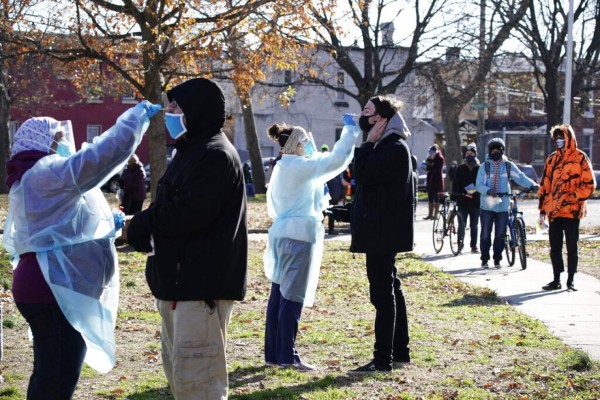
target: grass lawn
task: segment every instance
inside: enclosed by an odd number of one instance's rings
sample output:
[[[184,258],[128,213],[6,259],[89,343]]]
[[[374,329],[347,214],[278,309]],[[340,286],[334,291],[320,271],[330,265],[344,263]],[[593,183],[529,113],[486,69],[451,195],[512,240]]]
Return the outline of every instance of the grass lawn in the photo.
[[[265,311],[270,285],[262,273],[262,258],[265,242],[250,241],[248,291],[245,301],[236,303],[228,333],[228,355],[231,399],[573,399],[600,399],[600,364],[590,361],[586,354],[571,348],[550,334],[543,324],[520,313],[497,298],[494,292],[466,284],[407,254],[397,259],[408,306],[413,363],[390,373],[359,377],[347,375],[348,370],[368,362],[372,354],[374,311],[369,302],[364,255],[352,255],[347,250],[347,242],[327,241],[315,307],[304,309],[297,342],[298,351],[306,360],[319,366],[319,372],[307,373],[264,366],[262,354]],[[162,371],[159,338],[159,317],[144,279],[145,257],[122,245],[119,249],[121,276],[121,298],[117,326],[117,366],[107,374],[101,375],[85,366],[74,399],[172,399]],[[0,369],[0,399],[24,399],[32,361],[31,343],[27,340],[27,326],[12,302],[10,293],[11,271],[6,255],[2,249],[0,269],[0,294],[4,310],[4,351]],[[250,202],[249,224],[265,228],[264,203],[260,198]]]

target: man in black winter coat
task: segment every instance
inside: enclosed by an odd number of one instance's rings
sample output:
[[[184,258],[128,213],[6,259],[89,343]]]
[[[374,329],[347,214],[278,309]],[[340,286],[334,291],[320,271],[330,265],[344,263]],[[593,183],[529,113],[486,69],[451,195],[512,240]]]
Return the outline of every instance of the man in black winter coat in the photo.
[[[164,119],[170,136],[176,140],[176,154],[159,183],[155,202],[132,219],[128,229],[128,241],[136,250],[150,253],[146,264],[146,279],[157,303],[162,320],[161,338],[163,366],[175,399],[226,399],[228,384],[225,353],[226,331],[234,300],[243,300],[246,292],[247,257],[247,227],[244,176],[237,152],[221,130],[225,119],[225,102],[223,92],[217,84],[207,79],[198,78],[189,80],[166,92],[170,102]]]
[[[395,263],[396,253],[412,251],[414,246],[414,195],[411,154],[405,140],[411,135],[399,111],[402,104],[391,97],[375,96],[365,106],[359,120],[359,127],[368,134],[367,140],[355,152],[353,177],[358,184],[353,206],[351,227],[352,239],[350,251],[366,253],[366,266],[370,289],[370,299],[376,310],[375,325],[375,345],[373,361],[351,372],[362,373],[377,371],[391,371],[394,364],[410,362],[408,326],[406,305]]]

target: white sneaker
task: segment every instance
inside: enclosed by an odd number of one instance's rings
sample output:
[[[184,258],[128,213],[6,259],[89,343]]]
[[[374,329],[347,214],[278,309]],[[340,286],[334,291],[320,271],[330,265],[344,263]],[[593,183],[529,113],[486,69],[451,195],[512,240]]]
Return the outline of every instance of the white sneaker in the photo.
[[[317,367],[314,365],[302,361],[299,362],[291,364],[281,364],[280,366],[283,368],[292,368],[301,371],[316,371]]]
[[[488,262],[482,262],[481,267],[483,269],[488,269],[489,267]]]

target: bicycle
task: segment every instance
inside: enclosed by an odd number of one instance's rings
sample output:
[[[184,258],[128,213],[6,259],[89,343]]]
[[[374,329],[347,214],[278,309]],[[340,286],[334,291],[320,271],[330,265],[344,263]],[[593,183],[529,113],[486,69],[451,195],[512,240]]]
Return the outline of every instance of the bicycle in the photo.
[[[464,237],[465,231],[464,222],[458,212],[456,201],[450,199],[450,193],[444,192],[440,192],[438,195],[440,199],[441,208],[434,219],[432,232],[434,249],[437,255],[442,249],[444,244],[445,236],[449,237],[451,252],[455,256],[461,252],[464,245]]]
[[[510,267],[515,264],[515,253],[518,251],[521,267],[524,271],[527,267],[527,255],[526,245],[527,241],[526,236],[525,223],[523,217],[523,212],[519,211],[517,198],[523,198],[528,191],[524,190],[512,190],[512,193],[498,193],[497,196],[501,196],[510,197],[510,205],[507,223],[507,227],[505,245],[505,254]]]

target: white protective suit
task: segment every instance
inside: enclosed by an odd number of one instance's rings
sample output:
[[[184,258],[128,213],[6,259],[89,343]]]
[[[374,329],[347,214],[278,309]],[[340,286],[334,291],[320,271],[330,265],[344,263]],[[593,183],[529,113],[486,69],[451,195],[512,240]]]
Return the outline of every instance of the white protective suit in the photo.
[[[86,363],[99,372],[106,373],[115,365],[115,348],[114,331],[118,307],[119,277],[116,250],[113,242],[116,234],[113,214],[100,188],[110,177],[122,170],[140,142],[149,125],[149,118],[142,103],[120,115],[116,124],[83,149],[66,158],[53,154],[43,157],[12,186],[9,196],[9,209],[5,225],[3,243],[12,258],[14,267],[18,265],[19,254],[35,252],[44,277],[64,314],[73,327],[81,333],[87,346]]]
[[[329,153],[314,153],[311,158],[284,154],[274,167],[267,193],[267,206],[269,215],[274,221],[269,230],[269,241],[264,257],[265,276],[280,287],[281,293],[286,299],[302,303],[307,307],[311,307],[314,303],[322,257],[324,232],[322,212],[328,207],[329,196],[324,189],[326,182],[341,173],[352,160],[355,141],[360,132],[357,127],[347,125],[343,129],[340,139]],[[276,259],[276,240],[285,238],[310,243],[311,250],[309,272],[294,270],[294,266]]]

